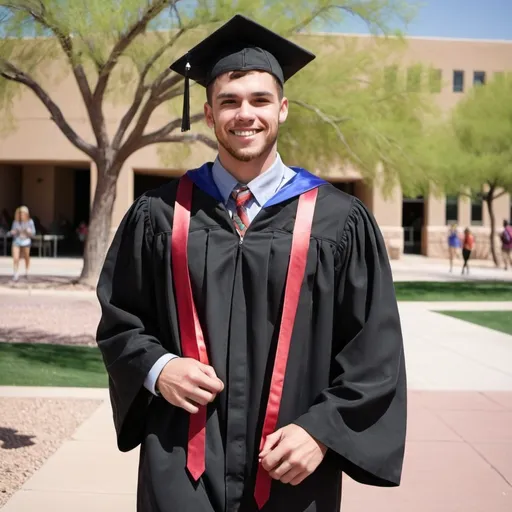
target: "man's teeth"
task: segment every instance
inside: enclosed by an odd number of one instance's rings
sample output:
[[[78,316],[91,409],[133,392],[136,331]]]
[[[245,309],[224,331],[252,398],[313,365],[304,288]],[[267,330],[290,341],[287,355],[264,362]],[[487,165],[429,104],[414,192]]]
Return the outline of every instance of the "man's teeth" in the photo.
[[[250,131],[233,131],[234,134],[238,136],[241,136],[246,137],[255,135],[257,132],[256,130],[252,130]]]

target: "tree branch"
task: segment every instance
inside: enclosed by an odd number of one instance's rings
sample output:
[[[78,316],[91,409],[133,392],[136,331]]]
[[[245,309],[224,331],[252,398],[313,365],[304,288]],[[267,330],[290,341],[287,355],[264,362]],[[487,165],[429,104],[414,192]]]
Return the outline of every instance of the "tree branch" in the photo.
[[[55,35],[68,60],[86,108],[97,143],[98,147],[103,148],[108,145],[108,137],[105,124],[101,103],[94,103],[93,98],[92,91],[83,66],[77,60],[74,50],[72,37],[64,32],[57,24],[46,16],[45,7],[41,0],[39,3],[40,11],[36,12],[35,8],[28,6],[16,6],[10,5],[9,7],[15,10],[24,11],[42,26],[52,31]]]
[[[301,101],[297,100],[289,100],[289,102],[295,104],[313,112],[323,121],[330,125],[334,129],[340,140],[344,145],[349,153],[354,159],[360,163],[362,163],[361,159],[353,152],[348,143],[337,123],[349,120],[351,118],[332,118],[323,112],[318,108]]]
[[[158,141],[158,143],[183,143],[200,142],[204,144],[208,147],[212,149],[217,150],[218,146],[216,141],[203,134],[182,134],[180,135],[170,135]]]
[[[121,120],[113,140],[112,145],[113,149],[118,149],[127,130],[130,124],[133,120],[142,103],[144,97],[149,88],[148,86],[144,86],[142,81],[140,81],[135,94],[134,98],[130,107],[125,114]]]
[[[0,76],[11,81],[20,83],[31,89],[45,106],[51,115],[51,119],[59,128],[72,144],[90,157],[95,160],[97,156],[97,148],[83,140],[72,128],[66,120],[60,109],[41,86],[33,79],[28,75],[20,70],[10,63],[2,60],[0,63],[0,68],[4,69],[0,72]]]
[[[37,12],[28,6],[7,4],[4,6],[14,10],[23,11],[44,27],[52,31],[57,38],[64,52],[68,58],[78,85],[82,93],[86,105],[91,103],[92,96],[92,92],[84,70],[81,64],[76,64],[74,57],[72,38],[66,34],[54,23],[45,17],[45,7],[43,3],[39,1],[41,12]]]
[[[299,31],[306,27],[317,18],[317,17],[331,9],[337,9],[345,11],[350,15],[364,19],[363,17],[354,11],[354,9],[348,6],[338,5],[332,4],[330,5],[324,6],[311,13],[310,16],[303,20],[301,22],[290,29],[290,33],[298,32]]]
[[[105,64],[101,69],[93,96],[96,101],[101,101],[104,95],[112,71],[117,63],[119,58],[136,37],[145,30],[149,22],[159,15],[168,4],[170,0],[157,0],[153,3],[149,3],[147,8],[143,13],[139,20],[124,34],[120,38],[116,43]]]
[[[506,190],[502,190],[501,192],[496,195],[492,197],[492,200],[494,200],[499,198],[508,193]]]

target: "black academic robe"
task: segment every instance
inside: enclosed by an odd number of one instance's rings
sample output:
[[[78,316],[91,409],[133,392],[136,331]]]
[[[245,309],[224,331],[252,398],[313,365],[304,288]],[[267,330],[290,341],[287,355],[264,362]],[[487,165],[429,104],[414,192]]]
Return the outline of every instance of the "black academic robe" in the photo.
[[[153,395],[142,385],[154,362],[168,352],[181,354],[179,330],[171,266],[170,242],[177,182],[172,182],[137,199],[124,218],[108,253],[98,285],[98,296],[103,312],[96,337],[107,368],[119,449],[126,452],[140,445],[138,512],[257,512],[253,494],[260,438],[272,371],[298,198],[296,187],[269,206],[265,206],[250,225],[242,244],[205,168],[194,187],[188,250],[192,289],[212,365],[226,388],[208,407],[205,474],[195,484],[185,470],[189,414]],[[372,216],[360,201],[323,182],[319,187],[306,269],[291,344],[277,428],[295,422],[328,447],[326,457],[316,471],[296,487],[273,481],[270,498],[261,512],[338,512],[340,508],[342,471],[361,483],[379,486],[399,485],[404,450],[406,417],[406,384],[401,329],[390,268],[383,239]]]

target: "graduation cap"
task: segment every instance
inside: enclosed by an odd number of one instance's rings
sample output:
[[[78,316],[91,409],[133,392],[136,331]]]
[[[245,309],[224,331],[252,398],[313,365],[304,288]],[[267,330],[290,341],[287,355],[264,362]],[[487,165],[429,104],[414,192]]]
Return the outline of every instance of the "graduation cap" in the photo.
[[[315,55],[248,18],[242,15],[236,15],[230,20],[202,41],[171,65],[169,68],[185,77],[185,86],[182,125],[182,131],[190,130],[190,103],[189,80],[191,79],[205,88],[219,75],[232,71],[243,71],[258,70],[270,73],[283,85],[291,77],[315,58]]]

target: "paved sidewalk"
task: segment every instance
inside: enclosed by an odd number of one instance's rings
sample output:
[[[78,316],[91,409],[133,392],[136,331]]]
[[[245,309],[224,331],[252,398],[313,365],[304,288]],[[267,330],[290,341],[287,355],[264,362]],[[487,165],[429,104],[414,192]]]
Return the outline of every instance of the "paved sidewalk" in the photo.
[[[403,326],[409,381],[409,415],[407,448],[402,485],[396,489],[370,488],[344,478],[343,512],[364,512],[376,510],[383,512],[511,512],[512,503],[512,336],[464,322],[432,311],[440,307],[439,303],[401,303],[400,308]],[[1,512],[39,512],[46,509],[55,512],[134,512],[138,449],[123,455],[116,448],[107,390],[35,388],[0,388],[0,395],[19,396],[70,396],[88,398],[102,398],[106,401],[13,497]],[[495,303],[492,308],[512,310],[512,303]],[[449,309],[465,309],[468,303],[448,303]],[[481,309],[488,307],[486,303],[472,303],[470,308]]]
[[[446,260],[413,255],[404,255],[398,260],[392,260],[391,265],[395,281],[455,281],[478,280],[504,280],[512,282],[512,269],[506,271],[502,268],[495,268],[491,260],[478,260],[471,262],[472,268],[470,276],[460,274],[460,261],[456,262],[452,274],[448,270],[448,261]],[[74,278],[80,275],[82,264],[82,258],[43,258],[33,257],[31,261],[31,276],[54,276]],[[12,259],[8,257],[0,257],[0,276],[12,276]],[[24,268],[22,263],[20,269],[23,274]]]

